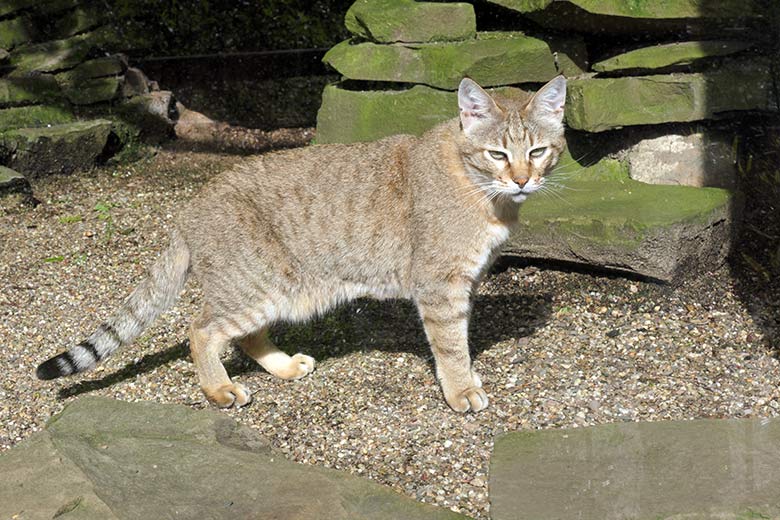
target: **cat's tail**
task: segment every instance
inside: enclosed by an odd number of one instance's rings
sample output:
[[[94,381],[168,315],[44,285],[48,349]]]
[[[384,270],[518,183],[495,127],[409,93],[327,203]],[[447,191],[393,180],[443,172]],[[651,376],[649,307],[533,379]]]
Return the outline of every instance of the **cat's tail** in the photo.
[[[148,275],[127,298],[115,314],[102,324],[84,341],[79,344],[39,365],[35,374],[39,379],[48,380],[81,372],[92,368],[120,347],[131,343],[162,313],[173,305],[181,292],[188,277],[190,264],[190,252],[184,240],[175,229],[171,236],[171,243],[149,270]]]

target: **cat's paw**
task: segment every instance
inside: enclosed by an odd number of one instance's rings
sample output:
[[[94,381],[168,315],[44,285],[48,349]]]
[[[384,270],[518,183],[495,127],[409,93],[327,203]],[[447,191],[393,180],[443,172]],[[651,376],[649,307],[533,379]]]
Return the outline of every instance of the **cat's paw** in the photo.
[[[472,372],[472,385],[460,390],[456,391],[445,392],[445,399],[448,404],[454,411],[461,412],[469,412],[467,411],[477,412],[485,409],[488,405],[488,397],[486,393],[482,388],[482,383],[480,377],[476,372]]]
[[[210,402],[221,408],[228,408],[232,406],[241,407],[251,403],[251,392],[243,385],[235,383],[210,386],[202,388],[204,394]]]
[[[277,366],[269,367],[272,374],[282,379],[289,380],[299,379],[314,371],[315,364],[315,360],[310,356],[298,353],[287,359],[283,366]]]

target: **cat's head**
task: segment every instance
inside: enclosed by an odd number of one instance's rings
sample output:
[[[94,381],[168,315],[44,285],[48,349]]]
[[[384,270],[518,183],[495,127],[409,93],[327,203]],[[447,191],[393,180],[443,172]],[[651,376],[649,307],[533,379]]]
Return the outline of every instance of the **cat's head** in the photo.
[[[492,97],[471,79],[463,78],[458,91],[461,129],[463,138],[460,150],[465,164],[471,177],[488,192],[500,194],[516,202],[522,202],[531,193],[542,187],[545,175],[553,168],[565,146],[563,118],[567,82],[563,76],[558,76],[549,82],[527,101],[518,101]]]

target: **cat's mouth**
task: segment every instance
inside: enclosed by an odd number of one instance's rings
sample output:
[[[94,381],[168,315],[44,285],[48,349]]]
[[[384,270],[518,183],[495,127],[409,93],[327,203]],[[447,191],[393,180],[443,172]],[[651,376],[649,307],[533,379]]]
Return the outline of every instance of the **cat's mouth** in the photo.
[[[515,202],[523,202],[527,199],[528,193],[521,190],[515,194],[511,195],[511,199]]]

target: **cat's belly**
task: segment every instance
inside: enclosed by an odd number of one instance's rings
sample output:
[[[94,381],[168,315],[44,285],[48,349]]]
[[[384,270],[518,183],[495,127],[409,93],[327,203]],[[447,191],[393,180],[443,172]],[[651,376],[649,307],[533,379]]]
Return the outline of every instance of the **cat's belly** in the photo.
[[[318,283],[286,298],[280,311],[288,315],[289,319],[296,321],[306,320],[315,315],[320,315],[341,304],[363,297],[369,297],[381,300],[406,297],[408,296],[399,283],[392,281],[371,284],[360,282],[340,280],[331,280]]]

